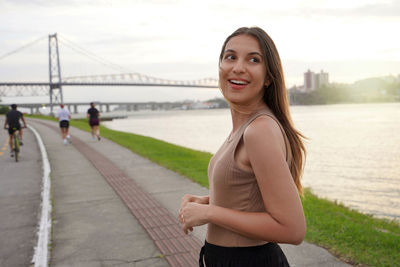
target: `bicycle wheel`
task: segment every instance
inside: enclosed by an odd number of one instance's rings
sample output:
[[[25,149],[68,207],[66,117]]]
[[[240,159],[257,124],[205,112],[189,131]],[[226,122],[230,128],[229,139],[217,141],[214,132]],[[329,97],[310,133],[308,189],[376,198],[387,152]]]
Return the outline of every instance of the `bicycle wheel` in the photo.
[[[19,160],[19,156],[20,146],[19,140],[16,134],[15,133],[13,137],[14,147],[14,154],[16,162],[20,161]]]

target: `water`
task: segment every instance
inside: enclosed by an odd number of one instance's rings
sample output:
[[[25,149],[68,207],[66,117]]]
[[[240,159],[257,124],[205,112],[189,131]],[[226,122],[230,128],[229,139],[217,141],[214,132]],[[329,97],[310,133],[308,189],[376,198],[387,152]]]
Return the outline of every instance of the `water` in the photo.
[[[384,104],[365,104],[310,106],[292,106],[291,111],[296,127],[309,138],[306,145],[308,151],[303,183],[306,187],[310,187],[317,195],[335,200],[359,211],[381,217],[400,220],[400,103],[388,103]],[[109,128],[150,136],[176,144],[195,149],[215,153],[221,143],[225,140],[231,129],[230,110],[205,110],[138,112],[128,118],[104,123]]]

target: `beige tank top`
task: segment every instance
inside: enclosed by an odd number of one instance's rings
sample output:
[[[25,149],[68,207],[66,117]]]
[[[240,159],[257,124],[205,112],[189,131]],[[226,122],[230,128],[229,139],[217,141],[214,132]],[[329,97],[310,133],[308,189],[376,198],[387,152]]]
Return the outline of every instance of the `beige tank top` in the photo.
[[[284,137],[286,148],[286,158],[288,165],[291,160],[291,152],[288,140],[284,131],[281,125],[272,112],[267,109],[263,109],[255,113],[234,133],[225,141],[215,155],[211,158],[208,169],[209,184],[210,204],[241,211],[256,212],[263,212],[265,209],[261,193],[258,186],[257,181],[253,172],[245,171],[239,168],[234,159],[235,151],[240,141],[247,126],[259,116],[268,116],[274,119],[278,123]],[[232,247],[256,246],[267,243],[267,241],[261,240],[255,240],[244,236],[209,222],[207,230],[207,235],[206,239],[209,243],[221,246]]]

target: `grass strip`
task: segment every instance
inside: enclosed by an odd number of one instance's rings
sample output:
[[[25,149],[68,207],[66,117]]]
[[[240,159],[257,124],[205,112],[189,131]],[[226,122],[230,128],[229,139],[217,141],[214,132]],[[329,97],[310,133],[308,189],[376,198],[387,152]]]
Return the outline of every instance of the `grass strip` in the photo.
[[[400,266],[400,224],[393,220],[379,219],[348,208],[341,204],[317,197],[309,189],[305,189],[305,196],[302,200],[307,223],[307,229],[306,240],[317,245],[327,248],[331,253],[348,262],[358,266]]]
[[[212,154],[207,152],[202,152],[164,142],[150,137],[112,130],[101,125],[100,127],[101,136],[107,138],[120,145],[125,147],[142,156],[149,159],[154,162],[187,177],[204,186],[208,187],[207,171],[209,159],[211,158]],[[87,119],[74,119],[70,121],[70,125],[86,131],[91,131]],[[49,116],[35,115],[28,115],[28,117],[58,121],[54,118]]]
[[[375,218],[347,208],[343,205],[315,196],[310,189],[306,189],[302,200],[307,223],[306,241],[310,242],[325,248],[338,257],[352,264],[360,266],[400,266],[400,226],[399,222]],[[212,154],[205,152],[198,151],[175,145],[149,137],[113,130],[100,126],[102,136],[129,149],[138,154],[152,161],[189,178],[203,186],[208,187],[207,168]],[[71,125],[86,131],[91,131],[86,119],[71,120]],[[44,119],[55,119],[45,116],[27,116]]]

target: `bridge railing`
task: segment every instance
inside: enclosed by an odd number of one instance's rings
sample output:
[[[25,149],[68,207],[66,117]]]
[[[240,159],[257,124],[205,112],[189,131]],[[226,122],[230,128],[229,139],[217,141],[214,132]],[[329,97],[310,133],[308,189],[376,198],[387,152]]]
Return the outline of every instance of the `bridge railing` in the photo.
[[[90,83],[101,82],[108,83],[106,82],[117,83],[136,83],[142,85],[142,84],[161,85],[172,85],[170,86],[179,85],[187,85],[188,87],[192,86],[201,85],[212,87],[218,87],[218,80],[214,78],[207,78],[195,80],[186,80],[184,81],[180,80],[176,80],[166,79],[144,75],[139,73],[123,73],[121,74],[110,74],[100,75],[80,76],[68,77],[63,79],[63,83],[69,84],[74,83]]]
[[[144,75],[137,73],[123,73],[121,74],[107,74],[103,75],[81,76],[69,77],[63,78],[62,82],[56,84],[58,85],[65,86],[146,86],[177,87],[210,88],[218,88],[218,80],[214,78],[209,78],[194,80],[185,80],[187,81],[165,79]],[[6,97],[7,96],[48,96],[49,94],[50,83],[46,82],[0,82],[0,96]]]

